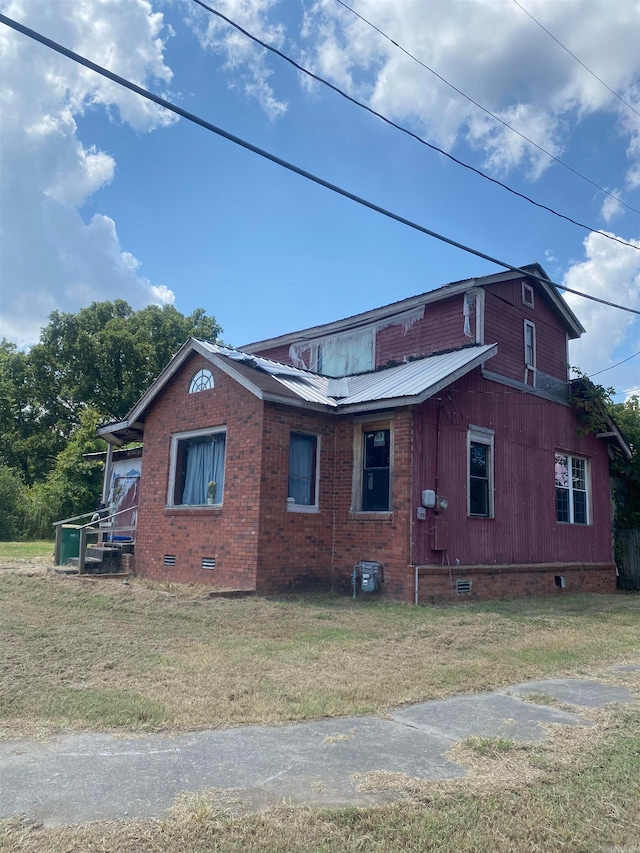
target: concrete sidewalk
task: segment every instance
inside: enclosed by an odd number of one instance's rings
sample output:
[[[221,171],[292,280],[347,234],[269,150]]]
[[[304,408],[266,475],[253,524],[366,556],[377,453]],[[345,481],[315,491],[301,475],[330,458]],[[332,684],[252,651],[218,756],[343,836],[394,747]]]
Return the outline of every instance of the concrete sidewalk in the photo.
[[[579,707],[601,707],[612,702],[632,702],[633,694],[626,687],[612,687],[595,680],[564,679],[515,685],[500,692],[462,696],[411,706],[391,713],[386,719],[375,717],[343,718],[273,727],[257,726],[173,735],[147,735],[129,738],[102,734],[68,735],[47,743],[16,741],[0,743],[0,819],[18,815],[50,825],[69,824],[103,819],[159,816],[172,805],[179,792],[197,792],[209,787],[231,792],[259,806],[286,800],[319,806],[343,804],[362,805],[388,801],[390,794],[366,794],[358,791],[353,775],[376,771],[396,772],[423,779],[439,780],[464,776],[466,770],[443,756],[455,742],[470,735],[499,736],[519,741],[544,739],[544,724],[591,725],[579,715]],[[528,693],[541,693],[578,707],[575,713],[521,699]]]

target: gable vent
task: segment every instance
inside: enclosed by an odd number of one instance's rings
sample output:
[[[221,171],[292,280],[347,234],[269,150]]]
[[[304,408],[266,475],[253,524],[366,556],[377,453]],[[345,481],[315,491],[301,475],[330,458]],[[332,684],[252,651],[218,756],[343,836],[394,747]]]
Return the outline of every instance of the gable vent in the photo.
[[[471,594],[472,580],[465,580],[457,579],[456,582],[456,591],[458,595],[467,594]]]
[[[176,564],[176,557],[175,555],[171,555],[165,554],[163,560],[163,564],[166,566],[175,566]]]
[[[215,558],[208,558],[204,557],[206,558],[202,558],[202,562],[201,567],[203,569],[211,570],[215,569],[216,563]]]

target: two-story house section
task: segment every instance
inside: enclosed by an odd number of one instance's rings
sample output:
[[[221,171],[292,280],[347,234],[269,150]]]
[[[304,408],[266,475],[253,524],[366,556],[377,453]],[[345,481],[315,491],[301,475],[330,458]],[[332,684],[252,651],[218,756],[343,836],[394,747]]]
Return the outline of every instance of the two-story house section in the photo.
[[[615,589],[609,493],[609,453],[629,452],[615,427],[604,438],[578,434],[576,416],[570,402],[567,345],[585,330],[538,265],[526,276],[507,273],[460,282],[331,323],[246,345],[239,351],[192,339],[186,343],[123,421],[98,430],[114,447],[142,433],[144,444],[135,551],[135,570],[150,577],[201,582],[266,593],[309,588],[331,588],[368,594],[369,588],[392,598],[421,602],[468,595],[481,598]]]

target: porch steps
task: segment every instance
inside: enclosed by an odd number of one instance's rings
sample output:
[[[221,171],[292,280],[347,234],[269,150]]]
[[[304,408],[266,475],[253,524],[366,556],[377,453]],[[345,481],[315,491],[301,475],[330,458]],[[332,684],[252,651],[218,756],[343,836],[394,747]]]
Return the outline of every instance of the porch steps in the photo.
[[[122,574],[121,569],[122,555],[132,553],[133,547],[132,543],[125,542],[121,543],[115,542],[87,546],[85,561],[85,574],[116,575]],[[67,562],[67,568],[79,570],[80,557],[71,557]]]

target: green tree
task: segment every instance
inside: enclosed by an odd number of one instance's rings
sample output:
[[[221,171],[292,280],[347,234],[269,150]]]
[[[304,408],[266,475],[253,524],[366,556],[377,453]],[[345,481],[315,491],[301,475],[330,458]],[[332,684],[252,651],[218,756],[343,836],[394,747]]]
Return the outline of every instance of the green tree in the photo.
[[[103,449],[103,442],[96,437],[96,429],[102,419],[99,412],[91,406],[80,413],[80,423],[75,426],[64,449],[58,453],[54,466],[44,481],[35,484],[28,489],[24,497],[23,526],[26,536],[37,538],[48,538],[53,535],[52,522],[91,511],[96,505],[101,493],[103,465],[102,459],[86,455]]]
[[[622,403],[611,404],[610,409],[612,415],[632,453],[631,461],[617,455],[612,462],[612,471],[618,482],[617,499],[616,526],[626,528],[640,528],[640,400],[637,395]]]
[[[21,481],[18,473],[4,464],[0,464],[0,541],[12,541],[21,538],[22,529],[21,518],[21,513],[24,495],[24,486]]]
[[[95,410],[101,421],[122,419],[190,335],[215,342],[221,330],[214,317],[208,317],[203,309],[198,309],[188,316],[183,315],[172,306],[149,306],[136,312],[123,300],[93,304],[77,313],[53,312],[36,345],[27,353],[19,352],[13,343],[3,340],[0,346],[0,461],[21,472],[27,485],[42,483],[55,466],[74,429],[80,426],[83,412],[88,408]]]

